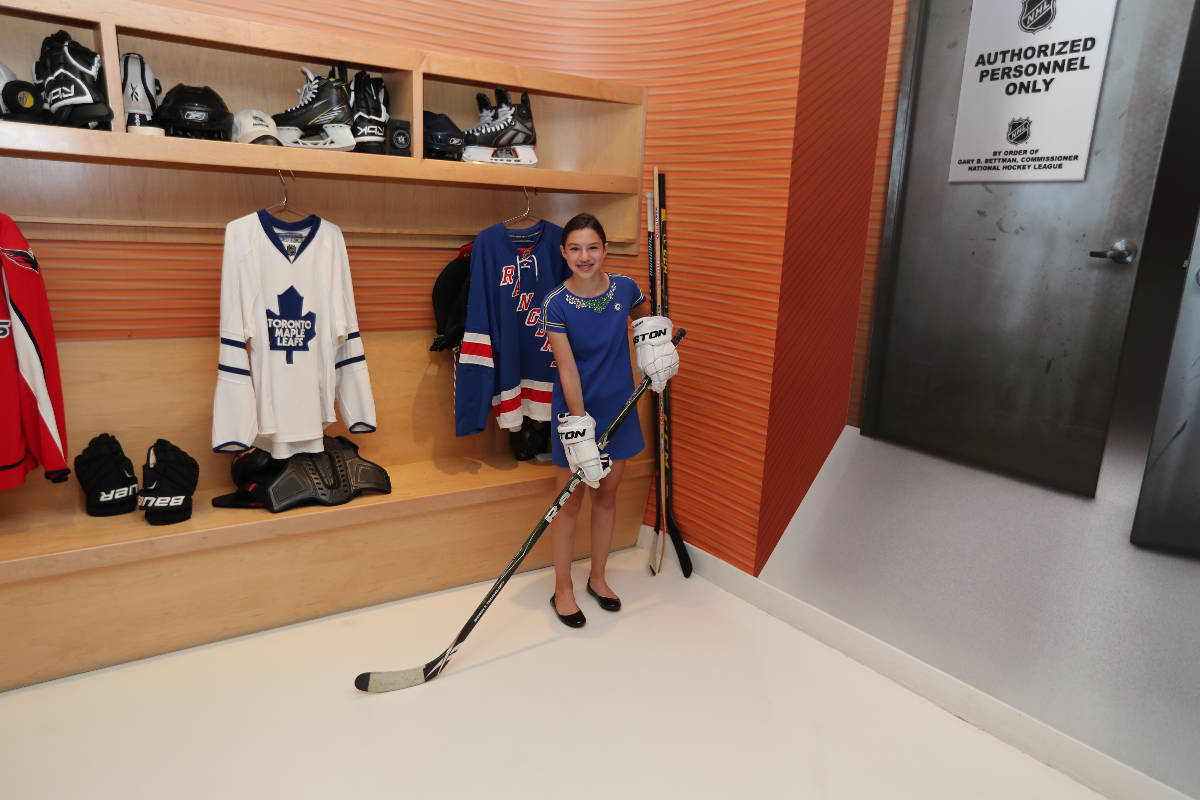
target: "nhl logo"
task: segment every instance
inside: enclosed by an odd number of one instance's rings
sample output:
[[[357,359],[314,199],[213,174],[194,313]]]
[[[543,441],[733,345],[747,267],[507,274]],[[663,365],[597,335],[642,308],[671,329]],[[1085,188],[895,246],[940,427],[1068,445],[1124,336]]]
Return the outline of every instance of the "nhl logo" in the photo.
[[[1036,33],[1046,28],[1053,22],[1056,12],[1055,0],[1021,0],[1022,4],[1019,20],[1020,29],[1029,33]]]
[[[1013,145],[1021,145],[1028,141],[1030,137],[1031,127],[1031,119],[1027,117],[1023,118],[1015,118],[1011,120],[1008,126],[1006,137],[1007,141]]]

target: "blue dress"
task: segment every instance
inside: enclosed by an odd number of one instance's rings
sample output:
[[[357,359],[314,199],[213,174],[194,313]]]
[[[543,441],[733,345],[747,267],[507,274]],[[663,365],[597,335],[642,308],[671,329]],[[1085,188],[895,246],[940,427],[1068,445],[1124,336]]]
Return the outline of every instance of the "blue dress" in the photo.
[[[592,298],[579,298],[562,285],[547,294],[542,315],[546,331],[566,333],[579,373],[586,412],[596,419],[597,441],[634,391],[634,384],[628,330],[630,310],[646,301],[635,281],[623,275],[609,272],[609,286],[605,294]],[[613,435],[604,451],[614,460],[628,459],[642,451],[644,442],[636,406]],[[561,381],[556,372],[552,396],[552,426],[556,427],[558,414],[567,412]],[[551,435],[553,461],[558,466],[567,467],[568,463],[564,449],[557,435]]]

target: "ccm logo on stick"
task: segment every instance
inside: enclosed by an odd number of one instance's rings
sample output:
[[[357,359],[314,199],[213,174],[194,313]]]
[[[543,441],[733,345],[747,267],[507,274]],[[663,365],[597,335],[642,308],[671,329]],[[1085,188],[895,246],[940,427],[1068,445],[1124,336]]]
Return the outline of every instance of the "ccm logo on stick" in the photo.
[[[144,497],[139,498],[139,508],[155,508],[174,507],[183,505],[186,498],[185,494],[180,496]]]
[[[99,502],[108,502],[133,496],[137,494],[138,487],[136,483],[129,486],[110,491],[100,491]]]

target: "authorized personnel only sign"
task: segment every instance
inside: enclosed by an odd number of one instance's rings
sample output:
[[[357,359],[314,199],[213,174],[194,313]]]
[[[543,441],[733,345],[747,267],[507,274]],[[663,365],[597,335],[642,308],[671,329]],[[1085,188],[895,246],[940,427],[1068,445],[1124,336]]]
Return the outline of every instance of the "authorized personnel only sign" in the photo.
[[[954,182],[1076,181],[1084,179],[1117,0],[975,0],[971,14],[949,181]]]

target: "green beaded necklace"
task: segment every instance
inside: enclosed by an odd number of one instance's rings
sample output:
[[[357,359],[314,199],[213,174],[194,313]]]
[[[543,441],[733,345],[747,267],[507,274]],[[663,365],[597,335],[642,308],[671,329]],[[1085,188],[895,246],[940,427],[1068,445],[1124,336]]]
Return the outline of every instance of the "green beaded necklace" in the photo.
[[[582,309],[586,308],[596,313],[601,313],[605,311],[612,301],[615,295],[615,286],[610,277],[608,290],[603,294],[594,297],[584,298],[572,294],[567,299],[575,306]]]

